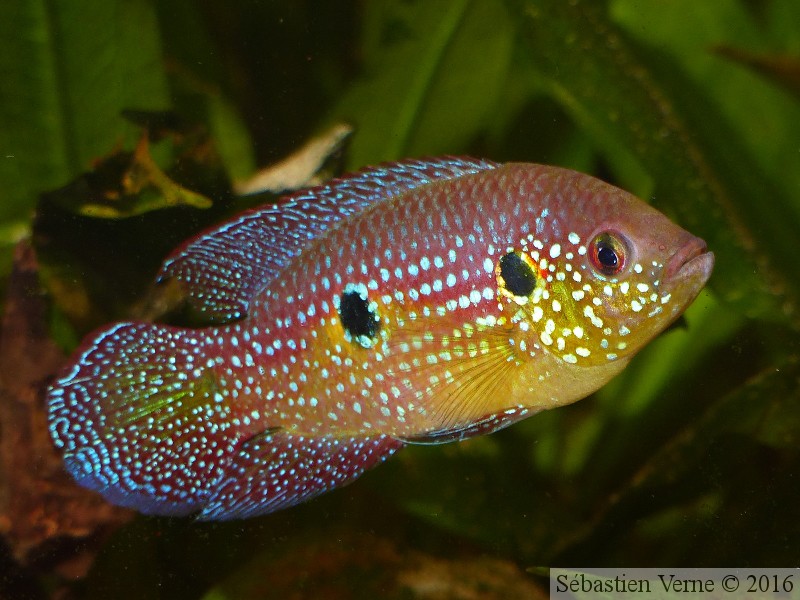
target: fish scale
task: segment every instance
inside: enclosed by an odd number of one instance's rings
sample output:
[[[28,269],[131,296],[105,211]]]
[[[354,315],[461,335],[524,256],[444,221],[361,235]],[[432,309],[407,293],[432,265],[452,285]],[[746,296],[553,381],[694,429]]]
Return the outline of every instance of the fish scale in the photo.
[[[700,241],[633,196],[589,176],[554,167],[444,157],[377,166],[245,214],[181,245],[166,261],[158,280],[175,279],[208,326],[190,329],[143,323],[121,323],[88,337],[48,392],[51,432],[68,469],[81,484],[102,493],[112,502],[157,514],[196,514],[202,519],[244,518],[287,507],[349,482],[408,443],[435,444],[489,433],[541,410],[564,405],[589,395],[625,367],[634,354],[674,320],[695,297],[711,273],[714,258]]]
[[[162,269],[158,279],[178,278],[183,283],[191,305],[210,321],[237,319],[248,312],[249,300],[316,236],[374,203],[384,201],[436,180],[457,178],[462,175],[495,168],[498,164],[483,160],[445,157],[426,161],[408,161],[401,164],[368,168],[356,175],[295,194],[280,203],[248,212],[205,235],[197,236],[175,250]]]

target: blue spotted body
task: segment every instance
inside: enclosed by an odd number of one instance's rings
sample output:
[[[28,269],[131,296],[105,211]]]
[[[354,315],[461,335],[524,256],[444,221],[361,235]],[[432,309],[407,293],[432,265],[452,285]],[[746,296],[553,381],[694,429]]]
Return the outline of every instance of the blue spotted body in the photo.
[[[586,175],[552,167],[452,158],[385,164],[291,196],[278,203],[249,212],[185,243],[166,260],[159,278],[177,280],[191,306],[209,325],[193,329],[146,323],[119,323],[88,337],[48,392],[51,433],[75,479],[116,503],[148,513],[177,515],[197,513],[201,519],[243,518],[283,508],[350,481],[408,443],[440,443],[488,433],[538,411],[572,402],[599,388],[689,305],[710,275],[714,260],[704,244],[634,197]]]

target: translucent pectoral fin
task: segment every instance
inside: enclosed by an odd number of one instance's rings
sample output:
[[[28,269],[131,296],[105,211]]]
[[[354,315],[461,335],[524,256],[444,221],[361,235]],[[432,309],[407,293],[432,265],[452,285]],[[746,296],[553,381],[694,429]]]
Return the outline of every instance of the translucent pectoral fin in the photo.
[[[403,372],[408,388],[418,394],[419,401],[414,404],[428,426],[428,430],[397,438],[413,444],[440,444],[490,432],[505,426],[524,415],[524,399],[509,396],[509,383],[513,381],[522,362],[510,341],[511,329],[506,325],[491,324],[459,327],[455,336],[453,326],[446,318],[438,322],[426,321],[413,321],[394,334],[388,345],[402,372],[404,364],[408,366]]]
[[[398,438],[405,443],[421,445],[435,445],[464,440],[473,437],[488,434],[504,428],[529,415],[529,410],[523,406],[505,410],[500,413],[489,415],[471,423],[451,428],[425,432],[418,435]]]

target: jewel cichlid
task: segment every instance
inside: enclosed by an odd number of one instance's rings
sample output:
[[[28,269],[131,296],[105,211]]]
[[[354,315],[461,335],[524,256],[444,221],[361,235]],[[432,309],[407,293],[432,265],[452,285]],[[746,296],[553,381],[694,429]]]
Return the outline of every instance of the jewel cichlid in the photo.
[[[68,470],[82,486],[98,491],[111,502],[153,515],[196,515],[205,520],[249,517],[282,509],[349,482],[408,443],[441,444],[491,432],[540,411],[571,403],[592,393],[620,372],[637,352],[683,313],[709,279],[715,259],[704,243],[632,195],[592,177],[558,167],[447,157],[387,164],[363,170],[246,213],[182,244],[164,263],[158,280],[175,280],[207,327],[185,328],[146,322],[121,322],[89,335],[47,391],[50,431]]]

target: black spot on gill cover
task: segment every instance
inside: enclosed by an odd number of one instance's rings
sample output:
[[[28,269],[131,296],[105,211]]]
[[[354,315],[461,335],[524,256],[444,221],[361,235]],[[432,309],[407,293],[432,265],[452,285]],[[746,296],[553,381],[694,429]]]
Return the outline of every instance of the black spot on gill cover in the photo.
[[[500,274],[507,290],[512,294],[516,296],[527,297],[533,292],[536,286],[536,275],[530,265],[516,252],[510,252],[500,258]]]
[[[378,332],[379,326],[379,322],[376,318],[376,314],[370,311],[368,298],[362,298],[360,293],[356,291],[350,291],[344,293],[341,298],[339,306],[339,314],[341,322],[344,328],[354,339],[363,336],[369,338],[374,338]]]

